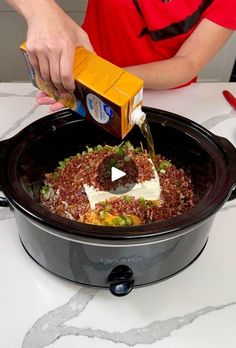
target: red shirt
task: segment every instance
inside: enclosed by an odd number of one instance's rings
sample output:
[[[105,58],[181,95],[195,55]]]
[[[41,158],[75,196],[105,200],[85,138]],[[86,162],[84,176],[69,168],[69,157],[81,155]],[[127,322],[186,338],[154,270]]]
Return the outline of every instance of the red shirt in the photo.
[[[182,44],[192,32],[204,17],[224,27],[234,30],[236,29],[236,1],[234,0],[165,0],[89,0],[87,11],[83,27],[88,34],[95,51],[99,55],[117,65],[121,67],[129,66],[167,59],[175,55]]]

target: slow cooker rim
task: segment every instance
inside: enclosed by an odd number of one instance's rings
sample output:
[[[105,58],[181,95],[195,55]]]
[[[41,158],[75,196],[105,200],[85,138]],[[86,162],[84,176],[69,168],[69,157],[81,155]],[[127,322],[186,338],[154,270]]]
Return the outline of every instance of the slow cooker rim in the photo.
[[[54,229],[62,231],[70,236],[74,235],[94,239],[92,238],[115,240],[142,239],[175,234],[178,232],[182,233],[182,230],[190,228],[192,229],[195,225],[202,223],[210,218],[217,213],[226,200],[228,195],[227,195],[220,205],[214,206],[208,213],[201,217],[197,213],[198,218],[193,219],[192,217],[182,220],[182,224],[177,227],[169,227],[169,229],[163,228],[157,232],[155,228],[156,226],[168,223],[170,226],[172,221],[174,226],[176,217],[171,218],[167,220],[152,223],[148,224],[149,232],[143,231],[147,225],[139,225],[127,227],[101,226],[86,224],[66,219],[50,212],[46,215],[53,215],[59,222],[54,223],[54,219],[46,219],[27,210],[17,202],[11,199],[8,199],[12,207],[18,209],[23,214],[39,223]],[[65,222],[65,224],[74,225],[74,228],[69,226],[66,228],[62,222]],[[4,191],[6,197],[8,197],[6,192]],[[123,232],[118,233],[118,229]],[[75,227],[81,226],[81,229]],[[39,207],[41,208],[46,210],[44,207]],[[100,232],[104,229],[104,233]],[[82,228],[85,226],[86,230]],[[183,217],[183,214],[179,215]],[[187,222],[191,220],[191,223]],[[191,211],[195,208],[194,206]]]
[[[62,224],[64,232],[71,234],[80,234],[87,237],[93,235],[100,238],[107,238],[107,233],[109,233],[109,238],[114,239],[141,238],[153,237],[153,236],[175,232],[191,226],[196,223],[198,223],[215,213],[225,201],[229,195],[233,185],[229,185],[228,190],[217,205],[210,208],[206,214],[193,220],[192,215],[197,216],[198,211],[201,211],[201,207],[204,203],[204,200],[187,212],[192,217],[186,218],[186,214],[181,214],[181,222],[180,226],[176,227],[176,221],[178,222],[178,216],[167,220],[149,224],[129,227],[122,227],[122,233],[114,233],[115,229],[117,232],[117,227],[98,226],[94,225],[80,223],[66,219],[67,218],[60,217],[48,211],[37,203],[32,198],[33,205],[37,204],[41,211],[45,213],[35,215],[35,211],[31,212],[27,208],[21,198],[16,199],[16,192],[9,190],[5,187],[4,192],[12,205],[30,217],[36,219],[38,222],[46,224],[54,228],[58,228],[58,223],[54,221],[54,216],[58,220],[67,223],[74,224],[82,228],[72,228],[73,232],[67,230],[69,229]],[[167,115],[172,118],[177,118],[177,120],[183,122],[193,128],[198,132],[203,133],[208,136],[207,138],[216,143],[217,137],[209,131],[198,124],[184,117],[167,111],[147,107],[143,107],[145,112],[155,113],[164,113],[165,117]],[[63,109],[63,110],[38,120],[28,126],[11,139],[16,141],[18,137],[22,136],[23,133],[29,131],[29,128],[36,127],[46,121],[52,123],[54,118],[60,119],[68,116],[68,110]],[[164,231],[163,228],[156,232],[156,227],[164,226]],[[31,199],[29,195],[22,189],[28,199]],[[85,234],[84,227],[85,225],[89,231]],[[101,230],[107,231],[104,236],[100,231]],[[149,227],[149,232],[145,233],[147,226]],[[227,176],[226,181],[230,182],[230,178]],[[92,229],[96,229],[99,232],[90,231]],[[69,115],[74,113],[69,109]],[[166,225],[170,226],[166,231]],[[31,209],[32,209],[32,205],[29,204]],[[149,114],[148,118],[152,118]],[[206,209],[202,210],[202,211],[206,212]],[[187,222],[191,219],[191,223]],[[112,229],[112,233],[108,232]],[[44,218],[46,214],[47,219]],[[137,232],[132,234],[133,231]],[[85,119],[81,119],[82,122]],[[9,183],[9,184],[11,188],[11,183]]]
[[[96,246],[128,247],[132,246],[149,245],[160,243],[174,239],[184,236],[190,233],[196,228],[204,224],[211,219],[214,218],[214,214],[204,220],[202,220],[198,223],[188,226],[185,230],[184,228],[179,231],[174,231],[170,233],[147,236],[140,238],[133,237],[131,238],[118,238],[114,239],[107,237],[98,238],[97,236],[86,235],[86,236],[75,233],[74,234],[63,231],[59,231],[49,225],[43,224],[28,216],[18,210],[19,215],[20,214],[32,224],[43,231],[52,235],[58,238],[61,238],[70,241]]]

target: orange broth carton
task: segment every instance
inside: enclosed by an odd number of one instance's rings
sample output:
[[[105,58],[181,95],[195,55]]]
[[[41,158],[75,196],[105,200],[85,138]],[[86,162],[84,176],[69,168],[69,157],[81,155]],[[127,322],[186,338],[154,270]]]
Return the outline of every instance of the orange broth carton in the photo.
[[[145,118],[145,114],[141,110],[143,95],[143,80],[133,75],[91,52],[81,47],[76,48],[73,72],[75,83],[75,91],[63,98],[59,96],[55,88],[50,87],[40,78],[31,65],[26,50],[25,42],[21,46],[29,71],[31,80],[34,86],[45,92],[48,95],[63,103],[67,107],[71,108],[81,116],[95,123],[117,137],[123,139],[132,128],[134,124],[138,124]]]

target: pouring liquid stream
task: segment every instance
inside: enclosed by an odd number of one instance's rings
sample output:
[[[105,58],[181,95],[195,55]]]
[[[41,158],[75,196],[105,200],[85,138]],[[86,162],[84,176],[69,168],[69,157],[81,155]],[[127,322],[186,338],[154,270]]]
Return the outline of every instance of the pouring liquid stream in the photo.
[[[146,118],[139,123],[139,127],[141,131],[141,132],[145,139],[147,143],[148,151],[148,153],[152,160],[156,159],[155,158],[155,152],[154,143],[150,128],[149,124]]]

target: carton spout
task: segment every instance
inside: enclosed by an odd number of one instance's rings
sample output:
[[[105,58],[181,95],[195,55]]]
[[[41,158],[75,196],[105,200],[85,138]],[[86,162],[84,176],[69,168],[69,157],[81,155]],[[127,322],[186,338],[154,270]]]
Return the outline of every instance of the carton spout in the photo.
[[[138,107],[132,112],[131,117],[131,122],[134,126],[135,125],[141,126],[144,122],[146,118],[146,114],[142,111],[141,106]]]

